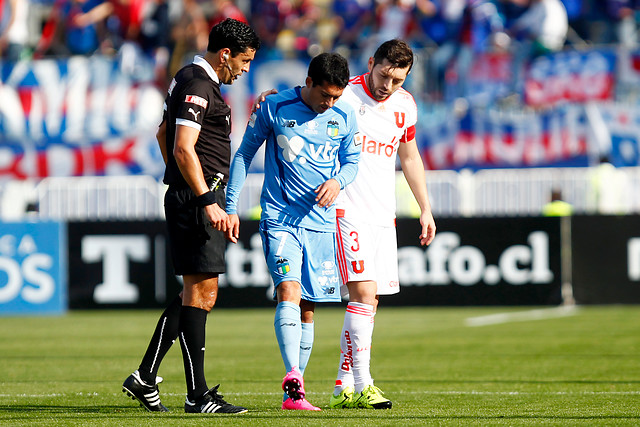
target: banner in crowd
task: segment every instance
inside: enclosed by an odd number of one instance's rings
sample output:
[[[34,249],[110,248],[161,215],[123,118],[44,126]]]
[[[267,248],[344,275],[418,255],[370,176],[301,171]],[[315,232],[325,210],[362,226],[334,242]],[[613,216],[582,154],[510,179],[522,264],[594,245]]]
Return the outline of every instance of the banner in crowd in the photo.
[[[66,236],[64,224],[59,223],[15,222],[17,223],[0,223],[0,314],[18,314],[22,315],[45,314],[61,314],[67,310],[66,249]]]
[[[547,107],[564,102],[580,103],[594,101],[612,100],[615,92],[616,70],[616,64],[617,56],[615,50],[595,49],[581,51],[566,51],[545,55],[534,59],[527,71],[524,84],[524,95],[527,105],[535,107]]]
[[[53,176],[85,176],[142,174],[161,178],[165,167],[154,137],[161,119],[165,89],[157,86],[151,67],[142,57],[136,66],[126,67],[116,59],[94,56],[0,64],[0,179],[37,179]],[[611,133],[611,157],[625,165],[640,165],[636,139],[640,132],[640,123],[636,118],[640,107],[601,102],[612,98],[617,52],[595,49],[582,52],[564,52],[536,59],[526,76],[527,98],[534,106],[546,105],[546,109],[481,107],[472,104],[424,104],[416,84],[411,83],[420,113],[416,136],[424,158],[431,169],[573,166],[584,166],[598,156],[591,153],[601,152],[602,134]],[[232,149],[238,148],[248,119],[249,109],[257,94],[272,87],[281,90],[304,83],[308,64],[300,60],[257,61],[249,72],[231,85],[223,86],[223,94],[232,108]],[[472,64],[466,86],[471,100],[484,98],[488,106],[498,93],[504,95],[509,82],[508,56],[494,55],[479,58]],[[630,84],[640,79],[633,53],[625,52],[624,82]],[[586,101],[597,101],[604,121],[594,122],[583,106]],[[250,171],[261,172],[260,152]],[[607,115],[606,109],[618,111]]]
[[[17,179],[32,178],[38,179],[53,176],[85,176],[142,174],[160,176],[164,168],[154,135],[162,116],[163,95],[154,84],[151,64],[142,63],[133,69],[125,70],[117,60],[96,56],[54,60],[22,61],[14,65],[6,63],[1,66],[0,103],[0,177]]]
[[[421,131],[416,135],[426,166],[430,169],[462,169],[585,166],[589,165],[589,144],[595,144],[592,129],[587,119],[584,106],[573,104],[539,112],[528,110],[502,110],[494,108],[471,108],[465,111],[459,119],[454,119],[456,112],[430,110],[421,114],[419,121]]]

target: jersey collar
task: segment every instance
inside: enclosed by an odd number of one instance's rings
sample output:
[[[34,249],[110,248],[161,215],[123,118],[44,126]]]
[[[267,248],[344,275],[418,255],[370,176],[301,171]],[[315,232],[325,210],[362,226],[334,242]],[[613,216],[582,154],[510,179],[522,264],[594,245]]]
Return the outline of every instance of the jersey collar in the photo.
[[[203,68],[209,76],[214,82],[219,84],[220,83],[219,79],[217,75],[209,63],[205,60],[203,56],[199,55],[194,56],[193,65],[197,65]]]

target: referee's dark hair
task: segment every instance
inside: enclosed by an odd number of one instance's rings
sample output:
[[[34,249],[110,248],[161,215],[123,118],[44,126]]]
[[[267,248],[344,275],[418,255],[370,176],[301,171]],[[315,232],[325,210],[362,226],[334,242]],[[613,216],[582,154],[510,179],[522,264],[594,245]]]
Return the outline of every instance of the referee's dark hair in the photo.
[[[227,18],[213,27],[210,32],[207,51],[215,53],[224,48],[230,48],[232,57],[245,52],[250,48],[257,51],[260,47],[260,39],[251,27],[240,21],[231,18]]]
[[[381,63],[386,59],[387,59],[394,68],[404,68],[409,67],[409,72],[411,69],[413,64],[414,58],[413,52],[407,43],[399,39],[393,39],[384,42],[379,46],[374,55],[374,66]]]
[[[308,75],[311,79],[314,86],[322,85],[325,82],[329,84],[343,89],[348,85],[350,73],[347,60],[339,54],[335,53],[322,53],[313,58],[309,64]]]

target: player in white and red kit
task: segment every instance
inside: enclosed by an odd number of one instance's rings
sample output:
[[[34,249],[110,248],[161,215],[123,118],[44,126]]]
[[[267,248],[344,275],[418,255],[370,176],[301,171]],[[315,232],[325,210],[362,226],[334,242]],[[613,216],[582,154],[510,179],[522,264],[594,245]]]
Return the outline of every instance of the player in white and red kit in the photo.
[[[342,291],[349,296],[341,339],[341,355],[335,389],[330,401],[330,408],[356,407],[380,409],[390,408],[392,404],[373,383],[370,370],[371,342],[375,315],[380,295],[399,293],[395,220],[395,167],[397,155],[406,179],[421,210],[420,221],[422,228],[419,238],[421,245],[429,245],[434,238],[436,229],[427,192],[424,166],[415,139],[415,125],[417,121],[417,107],[412,95],[401,87],[413,65],[413,52],[404,41],[393,39],[382,44],[368,62],[369,73],[352,78],[342,96],[356,111],[359,132],[355,139],[361,150],[358,174],[353,182],[345,187],[336,200],[337,216],[338,262],[343,284]]]

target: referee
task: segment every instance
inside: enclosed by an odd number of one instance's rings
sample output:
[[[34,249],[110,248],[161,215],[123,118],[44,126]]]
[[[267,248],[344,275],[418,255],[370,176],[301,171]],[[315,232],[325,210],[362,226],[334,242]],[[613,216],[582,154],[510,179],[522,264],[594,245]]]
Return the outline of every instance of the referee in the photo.
[[[229,173],[230,153],[231,111],[221,95],[220,84],[230,84],[250,68],[250,64],[260,46],[259,38],[249,26],[236,20],[227,19],[212,28],[209,37],[207,52],[179,71],[171,82],[165,102],[163,120],[156,135],[166,166],[164,181],[169,187],[165,196],[165,211],[173,264],[176,275],[183,275],[184,289],[162,314],[139,368],[125,380],[122,391],[138,401],[149,411],[167,412],[159,397],[157,374],[160,363],[174,341],[179,338],[182,350],[187,388],[185,413],[243,413],[248,409],[227,403],[218,392],[218,385],[209,390],[204,375],[205,326],[208,313],[215,304],[218,292],[218,275],[226,270],[224,255],[226,244],[224,233],[227,229],[228,216],[225,212],[225,188]]]

